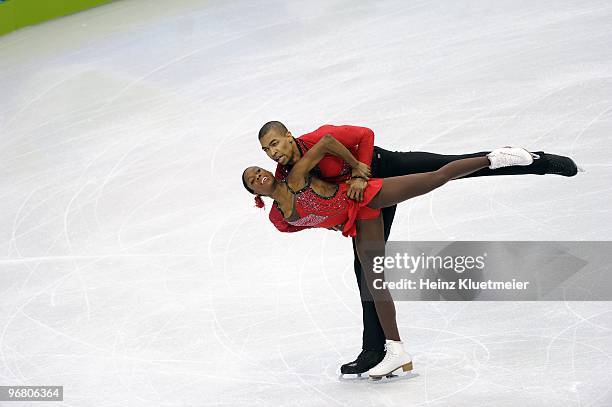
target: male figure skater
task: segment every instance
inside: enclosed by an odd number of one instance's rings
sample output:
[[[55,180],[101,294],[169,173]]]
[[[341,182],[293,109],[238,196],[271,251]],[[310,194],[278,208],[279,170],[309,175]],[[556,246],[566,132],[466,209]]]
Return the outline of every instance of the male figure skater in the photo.
[[[286,177],[293,165],[315,144],[325,135],[329,134],[348,148],[357,159],[371,167],[371,176],[376,179],[402,175],[434,171],[454,160],[471,157],[486,156],[487,152],[456,155],[443,155],[426,152],[405,152],[389,151],[374,145],[374,132],[367,127],[324,125],[314,131],[295,138],[282,122],[270,121],[260,129],[258,136],[261,147],[266,154],[277,163],[275,178],[282,180]],[[355,360],[341,366],[341,374],[360,374],[366,372],[379,363],[384,357],[385,336],[376,312],[375,305],[367,289],[363,290],[362,279],[363,275],[356,251],[355,242],[353,238],[354,269],[360,291],[363,314],[363,324],[362,351]],[[465,177],[492,176],[490,175],[555,174],[570,177],[576,175],[578,169],[573,160],[568,157],[551,154],[539,151],[534,153],[536,158],[531,165],[507,167],[493,170],[488,168],[480,170]],[[349,182],[347,193],[349,198],[361,201],[367,183],[364,179],[354,175],[349,165],[338,157],[326,155],[312,171],[318,177],[326,181],[336,183]],[[268,218],[280,232],[296,232],[309,227],[291,225],[286,222],[278,209],[272,205]],[[388,239],[397,206],[382,209],[385,243]]]

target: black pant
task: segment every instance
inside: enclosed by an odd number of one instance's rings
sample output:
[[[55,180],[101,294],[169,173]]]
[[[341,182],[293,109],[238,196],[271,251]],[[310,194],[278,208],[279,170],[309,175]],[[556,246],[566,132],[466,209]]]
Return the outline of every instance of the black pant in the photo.
[[[443,155],[424,152],[392,152],[375,146],[371,168],[373,178],[383,178],[408,174],[435,171],[450,162],[459,159],[482,156],[489,152],[482,152],[458,155]],[[363,288],[367,292],[361,292],[363,315],[363,349],[384,351],[385,337],[377,315],[374,303],[367,289]],[[494,170],[486,168],[473,173],[463,178],[496,175],[545,174],[546,168],[546,161],[544,152],[534,152],[539,155],[541,159],[536,159],[531,165],[507,167]],[[387,242],[396,210],[396,206],[381,209],[384,225],[384,238]],[[359,289],[362,290],[362,269],[356,251],[354,238],[353,237],[354,267]]]

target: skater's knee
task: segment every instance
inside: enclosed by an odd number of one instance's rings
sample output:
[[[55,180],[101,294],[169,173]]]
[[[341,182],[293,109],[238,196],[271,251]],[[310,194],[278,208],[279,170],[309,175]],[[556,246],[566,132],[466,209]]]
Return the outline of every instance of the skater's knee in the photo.
[[[451,175],[448,173],[443,169],[439,169],[430,173],[431,174],[430,181],[433,188],[437,188],[442,186],[446,183],[452,179]]]

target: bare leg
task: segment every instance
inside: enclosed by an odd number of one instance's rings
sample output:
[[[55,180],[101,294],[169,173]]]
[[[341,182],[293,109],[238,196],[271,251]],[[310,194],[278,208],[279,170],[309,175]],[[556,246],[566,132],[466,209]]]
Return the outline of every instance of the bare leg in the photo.
[[[464,176],[481,169],[489,166],[491,161],[486,157],[474,157],[453,161],[436,171],[418,174],[412,174],[394,177],[384,178],[382,187],[378,193],[370,202],[368,206],[372,208],[382,208],[394,205],[414,197],[425,194],[443,185],[450,180]]]
[[[396,312],[392,297],[387,289],[374,289],[374,280],[383,276],[373,272],[374,261],[374,257],[379,256],[384,256],[384,250],[385,244],[383,222],[381,215],[374,219],[357,221],[357,234],[355,241],[357,252],[362,269],[364,279],[363,282],[372,295],[375,305],[376,311],[386,339],[399,341],[400,337],[396,321]]]

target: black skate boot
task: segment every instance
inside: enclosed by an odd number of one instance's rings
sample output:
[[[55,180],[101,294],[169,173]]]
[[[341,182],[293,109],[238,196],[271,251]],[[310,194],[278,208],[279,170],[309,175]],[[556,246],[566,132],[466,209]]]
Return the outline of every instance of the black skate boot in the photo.
[[[563,156],[552,154],[545,153],[543,157],[546,163],[546,167],[545,174],[555,174],[564,176],[569,177],[576,175],[579,170],[579,168],[576,164],[571,158]]]
[[[359,376],[363,373],[365,373],[380,362],[384,358],[385,354],[384,350],[380,351],[368,350],[362,350],[362,352],[358,355],[357,359],[341,366],[341,374],[355,374]]]

